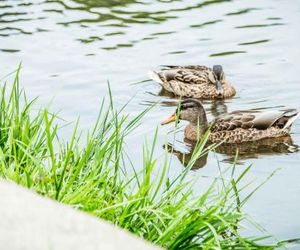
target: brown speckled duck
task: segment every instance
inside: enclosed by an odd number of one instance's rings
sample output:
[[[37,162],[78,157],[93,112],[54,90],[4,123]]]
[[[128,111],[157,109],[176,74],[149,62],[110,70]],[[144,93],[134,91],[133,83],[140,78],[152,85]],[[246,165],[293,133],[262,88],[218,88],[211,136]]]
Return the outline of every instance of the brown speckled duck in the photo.
[[[197,141],[206,131],[209,127],[211,132],[209,138],[210,142],[240,143],[245,142],[256,141],[267,138],[274,138],[288,135],[292,124],[299,115],[298,111],[294,109],[290,109],[279,111],[273,111],[258,113],[247,111],[236,111],[231,113],[227,113],[219,116],[209,124],[207,120],[206,114],[201,102],[195,99],[186,99],[181,102],[179,109],[177,108],[176,112],[161,124],[163,125],[178,120],[186,120],[190,122],[185,129],[185,138],[192,141]]]
[[[195,66],[165,66],[165,69],[158,72],[154,71],[150,72],[150,77],[155,81],[161,84],[163,88],[172,93],[178,96],[202,99],[223,99],[233,97],[236,93],[236,91],[232,85],[225,79],[225,75],[223,69],[221,65],[215,65],[212,69],[205,66],[197,65]]]

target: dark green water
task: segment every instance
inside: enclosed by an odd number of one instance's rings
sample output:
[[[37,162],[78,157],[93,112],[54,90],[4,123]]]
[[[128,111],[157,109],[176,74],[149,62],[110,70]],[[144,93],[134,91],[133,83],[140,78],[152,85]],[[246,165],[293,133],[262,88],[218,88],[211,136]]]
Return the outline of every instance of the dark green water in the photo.
[[[161,64],[222,64],[228,78],[236,87],[238,91],[236,98],[222,102],[204,102],[210,118],[223,112],[239,109],[249,109],[268,110],[286,107],[300,108],[300,83],[299,79],[300,37],[299,27],[300,19],[300,1],[296,0],[250,0],[231,1],[219,0],[209,1],[173,0],[124,0],[104,1],[100,0],[34,1],[1,0],[0,8],[0,77],[13,71],[21,60],[23,65],[21,83],[30,96],[40,96],[40,105],[46,105],[54,98],[52,110],[62,110],[61,116],[72,122],[80,114],[83,129],[89,128],[95,119],[101,98],[107,94],[107,81],[110,80],[117,106],[121,105],[135,95],[127,110],[134,115],[158,100],[160,104],[149,113],[141,126],[128,139],[128,150],[137,164],[141,153],[141,145],[146,137],[152,133],[161,120],[173,112],[172,99],[160,92],[160,87],[148,79],[147,72]],[[297,120],[292,131],[292,141],[281,143],[271,143],[248,149],[238,162],[242,165],[254,164],[247,180],[254,180],[257,185],[275,170],[280,168],[276,175],[263,186],[250,201],[246,209],[268,232],[280,239],[300,237],[300,154],[297,149],[300,144],[300,121]],[[198,163],[199,169],[192,170],[191,175],[204,176],[196,187],[200,190],[218,174],[217,160],[221,160],[221,169],[229,166],[232,156],[225,152],[219,152]],[[177,133],[175,140],[170,132],[174,127],[170,126],[159,129],[159,144],[156,154],[160,157],[164,151],[161,145],[171,141],[180,151],[187,151],[188,147],[183,142],[182,132]],[[182,164],[174,156],[171,174],[175,174],[182,170]]]

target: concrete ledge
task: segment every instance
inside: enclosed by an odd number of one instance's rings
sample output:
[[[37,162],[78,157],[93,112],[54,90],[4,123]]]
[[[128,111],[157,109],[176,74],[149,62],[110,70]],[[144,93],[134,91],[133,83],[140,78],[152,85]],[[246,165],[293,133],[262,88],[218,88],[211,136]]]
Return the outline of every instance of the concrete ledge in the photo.
[[[100,249],[105,250],[111,250],[115,249],[130,250],[138,249],[153,250],[158,248],[111,224],[93,217],[47,198],[38,195],[24,188],[12,183],[6,181],[0,180],[0,249],[19,250],[72,250],[96,250]]]

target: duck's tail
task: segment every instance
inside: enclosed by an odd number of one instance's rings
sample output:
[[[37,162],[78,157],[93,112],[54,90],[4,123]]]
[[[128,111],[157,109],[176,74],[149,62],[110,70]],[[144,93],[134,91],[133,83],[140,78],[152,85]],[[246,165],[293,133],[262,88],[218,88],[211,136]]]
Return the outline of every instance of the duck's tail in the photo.
[[[163,84],[163,82],[159,74],[160,73],[158,73],[155,71],[149,71],[148,74],[150,78],[154,81],[159,82],[157,83]]]
[[[299,117],[300,113],[296,110],[290,110],[289,112],[284,115],[287,116],[289,118],[285,125],[284,124],[283,130],[287,129],[291,129],[290,128],[296,119]]]

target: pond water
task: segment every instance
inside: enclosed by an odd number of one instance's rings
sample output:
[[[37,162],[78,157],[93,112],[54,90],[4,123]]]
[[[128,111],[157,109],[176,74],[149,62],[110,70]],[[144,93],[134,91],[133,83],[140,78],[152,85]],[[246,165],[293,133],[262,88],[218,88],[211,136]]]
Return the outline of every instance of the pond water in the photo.
[[[155,102],[160,102],[146,117],[140,127],[128,139],[128,150],[138,165],[142,142],[152,134],[161,121],[174,111],[173,99],[162,93],[159,85],[149,80],[147,72],[163,64],[202,64],[207,65],[222,64],[227,77],[237,88],[237,97],[222,102],[204,101],[210,119],[217,114],[238,109],[272,110],[286,107],[300,109],[300,84],[299,80],[300,36],[299,28],[300,18],[300,2],[296,0],[291,1],[279,0],[251,0],[246,1],[214,0],[209,1],[175,0],[29,0],[25,1],[9,0],[1,0],[0,8],[0,78],[11,72],[22,62],[21,84],[30,97],[40,96],[39,104],[46,105],[54,98],[52,109],[61,110],[61,116],[72,122],[80,115],[84,130],[89,128],[95,119],[101,98],[107,95],[107,81],[110,82],[117,105],[122,105],[134,96],[127,109],[133,116]],[[247,212],[271,234],[280,239],[300,237],[300,154],[297,149],[300,144],[300,119],[295,122],[292,131],[292,141],[262,145],[258,148],[248,149],[238,162],[242,165],[254,164],[247,178],[258,184],[279,168],[279,170],[255,195],[249,202],[246,208]],[[221,161],[221,168],[229,167],[232,156],[222,151],[218,153],[211,153],[189,173],[193,176],[204,176],[196,186],[201,191],[205,183],[213,179],[219,171],[217,162]],[[156,155],[161,156],[164,151],[162,145],[169,141],[174,126],[159,127],[159,140]],[[182,132],[178,132],[172,142],[179,151],[187,151],[188,147],[184,144]],[[183,166],[175,155],[172,160],[172,174],[180,173]]]

